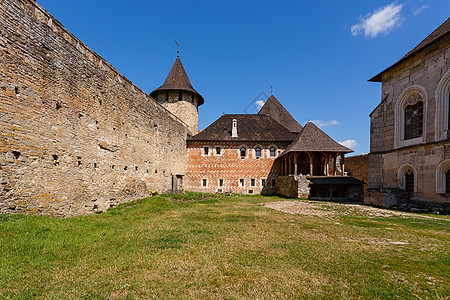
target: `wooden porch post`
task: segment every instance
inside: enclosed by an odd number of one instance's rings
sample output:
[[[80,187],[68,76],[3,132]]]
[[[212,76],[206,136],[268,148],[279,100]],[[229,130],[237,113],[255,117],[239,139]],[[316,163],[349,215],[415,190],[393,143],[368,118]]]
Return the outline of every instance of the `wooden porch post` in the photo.
[[[298,169],[298,162],[297,155],[299,154],[295,153],[294,156],[294,175],[297,175]]]
[[[325,157],[326,171],[325,175],[328,176],[329,176],[329,155],[324,154],[326,155]]]
[[[337,154],[333,155],[334,160],[333,164],[335,165],[333,167],[334,171],[333,173],[335,173],[332,175],[336,176],[337,172],[336,174],[337,171],[336,168],[337,170],[336,165],[336,161],[337,155],[335,155]]]
[[[312,159],[314,154],[310,154],[308,151],[308,153],[310,160],[310,176],[313,176],[313,159]]]
[[[343,152],[341,156],[342,158],[342,175],[343,177],[345,173],[344,169],[345,171],[344,166],[344,158],[345,154]]]
[[[291,175],[292,171],[291,173],[291,154],[289,154],[288,161],[288,175]]]

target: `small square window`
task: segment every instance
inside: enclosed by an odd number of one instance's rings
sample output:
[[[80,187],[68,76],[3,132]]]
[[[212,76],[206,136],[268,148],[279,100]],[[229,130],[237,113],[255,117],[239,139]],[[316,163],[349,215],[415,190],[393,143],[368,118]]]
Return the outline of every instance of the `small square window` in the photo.
[[[216,147],[216,155],[221,155],[221,147]]]
[[[248,194],[253,194],[253,190],[248,190]]]
[[[251,179],[251,186],[255,186],[256,180],[255,179]]]
[[[205,187],[207,186],[207,179],[202,179],[202,186]]]
[[[244,185],[244,179],[239,179],[239,186],[243,187]]]
[[[261,179],[261,186],[264,187],[266,186],[266,179]]]
[[[219,179],[219,185],[221,188],[224,184],[224,180],[223,179]]]

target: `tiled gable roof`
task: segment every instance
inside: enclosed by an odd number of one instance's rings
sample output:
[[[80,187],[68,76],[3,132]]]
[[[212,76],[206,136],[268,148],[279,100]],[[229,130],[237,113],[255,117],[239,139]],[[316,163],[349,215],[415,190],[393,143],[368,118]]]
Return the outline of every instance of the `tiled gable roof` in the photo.
[[[303,128],[296,138],[286,149],[281,156],[283,156],[291,152],[332,152],[349,153],[354,151],[340,144],[335,141],[315,125],[309,121]]]
[[[199,99],[198,105],[203,105],[204,101],[203,97],[194,89],[187,75],[179,57],[177,58],[164,83],[164,84],[149,94],[151,97],[155,98],[156,94],[155,91],[172,90],[180,90],[189,91],[194,93],[198,95]]]
[[[437,42],[442,38],[450,33],[450,17],[441,25],[429,35],[420,43],[415,47],[396,63],[378,74],[368,81],[375,82],[382,82],[382,75],[387,71],[398,65],[406,59],[415,55],[422,50],[431,45]]]
[[[298,133],[302,130],[302,126],[296,121],[284,107],[272,94],[267,100],[263,106],[257,114],[264,115],[268,115],[270,116],[288,129],[292,132]]]
[[[192,137],[189,137],[188,140],[195,141],[270,141],[276,142],[285,141],[289,142],[295,139],[296,135],[283,126],[268,115],[248,114],[224,114],[213,123],[198,134]],[[232,122],[234,118],[237,120],[237,127],[238,137],[231,137]]]

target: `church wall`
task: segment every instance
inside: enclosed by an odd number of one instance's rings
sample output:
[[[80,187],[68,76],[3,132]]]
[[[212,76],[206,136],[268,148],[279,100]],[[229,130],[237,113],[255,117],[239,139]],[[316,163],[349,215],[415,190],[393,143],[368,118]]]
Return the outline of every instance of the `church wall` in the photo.
[[[395,121],[395,106],[403,92],[410,87],[415,86],[423,87],[426,93],[427,102],[425,112],[425,121],[424,144],[436,141],[435,134],[436,90],[438,83],[444,74],[448,71],[450,64],[450,37],[446,37],[440,42],[421,52],[415,56],[408,59],[392,69],[387,71],[383,76],[381,102],[380,104],[371,115],[371,152],[388,151],[395,149],[394,141]]]
[[[209,142],[188,141],[186,180],[184,189],[192,191],[208,192],[215,193],[220,189],[228,192],[248,194],[253,190],[253,194],[267,193],[266,194],[276,193],[276,186],[272,186],[272,179],[276,179],[279,173],[278,166],[275,162],[275,158],[270,156],[269,150],[272,145],[278,148],[277,156],[287,147],[289,143],[270,143],[264,142],[258,143],[250,142],[246,143],[242,142]],[[247,147],[247,157],[243,159],[240,158],[239,150],[242,146]],[[255,147],[261,147],[262,151],[262,155],[259,159],[255,157]],[[205,157],[203,147],[209,146],[209,154]],[[221,155],[216,155],[216,147],[221,147]],[[202,179],[207,179],[207,187],[202,186]],[[266,187],[261,186],[261,179],[266,179]],[[224,185],[219,187],[219,179],[223,179]],[[255,186],[251,186],[251,179],[255,179]],[[244,185],[240,186],[240,179],[244,179]]]
[[[436,168],[446,157],[445,150],[450,144],[447,140],[441,140],[436,137],[436,95],[438,83],[448,71],[450,66],[450,39],[447,35],[439,42],[401,63],[385,73],[383,77],[381,102],[371,115],[371,142],[369,158],[369,189],[394,188],[400,187],[398,172],[401,167],[408,164],[412,166],[416,172],[416,192],[412,195],[412,199],[433,202],[448,202],[447,196],[436,193]],[[395,115],[395,106],[405,91],[415,86],[424,91],[424,126],[423,141],[409,145],[396,145],[395,138],[395,120],[400,117]]]
[[[163,192],[172,188],[172,174],[184,174],[186,163],[186,127],[164,108],[134,85],[98,55],[76,38],[34,1],[28,0],[1,0],[0,8],[0,212],[38,213],[67,216],[103,211],[112,205],[146,196],[153,190]]]

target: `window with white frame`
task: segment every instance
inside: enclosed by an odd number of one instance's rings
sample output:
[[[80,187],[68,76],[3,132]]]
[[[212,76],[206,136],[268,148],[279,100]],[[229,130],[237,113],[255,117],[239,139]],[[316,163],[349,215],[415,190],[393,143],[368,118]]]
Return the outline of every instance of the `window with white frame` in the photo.
[[[203,187],[207,187],[207,179],[202,179],[202,185]]]
[[[215,155],[218,156],[222,155],[222,147],[220,146],[216,146],[215,149]]]
[[[239,151],[240,155],[241,160],[242,159],[246,157],[247,155],[247,148],[243,146],[242,146]]]
[[[260,147],[256,147],[255,150],[255,156],[258,160],[261,156],[261,149]]]
[[[242,187],[245,185],[245,180],[243,179],[239,179],[239,186]]]
[[[252,187],[256,186],[256,179],[252,178],[251,180],[250,178],[250,184]]]
[[[275,157],[276,155],[276,148],[272,146],[269,150],[270,150],[270,157]]]
[[[262,187],[266,187],[266,179],[261,179],[261,185]]]
[[[222,187],[224,184],[224,180],[223,179],[219,179],[218,185],[220,186],[218,187]]]
[[[203,146],[202,151],[202,155],[205,156],[210,156],[210,147],[208,146]]]
[[[423,142],[426,122],[426,106],[427,108],[426,92],[424,88],[418,85],[414,85],[403,91],[396,102],[394,115],[395,119],[394,142],[395,147],[398,148],[411,145],[419,144]]]

